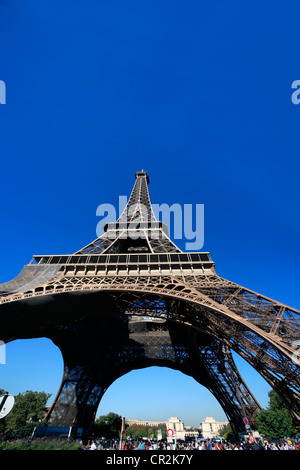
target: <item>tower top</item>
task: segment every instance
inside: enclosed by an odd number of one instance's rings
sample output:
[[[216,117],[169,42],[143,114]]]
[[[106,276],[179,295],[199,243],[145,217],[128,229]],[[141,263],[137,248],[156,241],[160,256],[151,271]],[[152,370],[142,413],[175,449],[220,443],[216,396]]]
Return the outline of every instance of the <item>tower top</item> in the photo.
[[[130,197],[126,206],[123,212],[120,216],[117,222],[127,222],[129,223],[133,221],[146,222],[156,221],[156,219],[152,207],[151,203],[148,189],[149,179],[148,173],[143,170],[134,174],[136,179]]]
[[[136,172],[135,175],[136,180],[139,177],[144,177],[145,175],[147,182],[148,185],[150,182],[148,173],[142,169],[140,172]]]
[[[136,251],[147,253],[181,253],[181,250],[170,240],[167,225],[156,219],[151,203],[148,189],[149,179],[148,173],[143,170],[135,173],[135,182],[126,206],[118,219],[114,222],[109,222],[104,225],[104,234],[85,247],[75,254],[126,253]]]

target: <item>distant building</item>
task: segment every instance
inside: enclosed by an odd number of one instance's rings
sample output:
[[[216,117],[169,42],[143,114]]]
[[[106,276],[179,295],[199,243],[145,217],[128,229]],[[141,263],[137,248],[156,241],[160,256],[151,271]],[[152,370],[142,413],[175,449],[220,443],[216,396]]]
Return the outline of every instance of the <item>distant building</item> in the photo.
[[[165,425],[166,423],[167,422],[159,421],[146,420],[134,419],[126,419],[126,424],[130,425],[128,426],[135,425],[146,426],[157,427],[162,424]]]
[[[173,433],[173,438],[183,440],[187,437],[195,438],[199,435],[198,431],[192,431],[184,428],[184,423],[177,417],[170,417],[169,421],[154,421],[148,420],[130,419],[126,419],[126,424],[131,425],[136,425],[156,427],[160,425],[164,425],[168,429],[172,429],[174,434]]]
[[[219,436],[219,432],[222,428],[226,427],[229,423],[230,422],[217,422],[214,418],[210,417],[206,417],[205,420],[201,424],[202,435],[204,439],[210,439]]]
[[[173,438],[181,439],[184,440],[185,438],[185,434],[184,423],[177,417],[171,417],[167,423],[166,422],[167,429],[172,429],[174,434],[173,433]]]
[[[167,423],[166,424],[166,425],[168,429],[172,429],[174,433],[173,438],[181,440],[185,440],[187,437],[194,438],[198,437],[199,433],[198,431],[194,431],[190,430],[190,426],[187,430],[184,426],[184,424],[179,418],[175,417],[171,417]]]

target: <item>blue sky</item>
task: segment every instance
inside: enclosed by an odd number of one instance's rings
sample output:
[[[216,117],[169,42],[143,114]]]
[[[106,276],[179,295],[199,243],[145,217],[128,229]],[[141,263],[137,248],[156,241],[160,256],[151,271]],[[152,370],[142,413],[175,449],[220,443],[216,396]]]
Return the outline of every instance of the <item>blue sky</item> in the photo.
[[[0,283],[13,279],[35,254],[73,253],[96,238],[96,208],[103,203],[118,204],[119,195],[130,195],[136,170],[146,169],[150,176],[150,195],[153,203],[205,204],[205,238],[203,250],[210,252],[219,275],[289,305],[299,309],[299,149],[300,107],[291,102],[292,82],[300,78],[299,41],[299,2],[273,0],[240,2],[236,0],[208,2],[167,0],[157,1],[1,0],[0,5],[0,79],[6,83],[6,104],[0,106],[1,165],[1,182]],[[114,383],[103,398],[98,412],[115,411],[128,417],[164,419],[176,414],[187,424],[197,424],[207,416],[224,419],[219,407],[198,384],[174,371],[154,368],[132,373]],[[1,377],[0,386],[15,394],[29,390],[44,390],[55,395],[62,376],[61,353],[47,341],[41,340],[20,341],[7,345],[7,364],[0,365]],[[240,360],[240,370],[262,406],[267,405],[269,387]],[[184,249],[184,240],[177,240],[178,247]]]

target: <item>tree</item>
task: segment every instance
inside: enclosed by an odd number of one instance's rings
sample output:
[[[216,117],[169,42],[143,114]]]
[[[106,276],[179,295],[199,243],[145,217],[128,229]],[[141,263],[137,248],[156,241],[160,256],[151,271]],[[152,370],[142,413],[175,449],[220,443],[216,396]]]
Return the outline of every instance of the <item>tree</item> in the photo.
[[[132,438],[135,439],[140,439],[144,437],[147,437],[147,431],[146,426],[139,425],[135,424],[133,424],[126,429],[126,437]]]
[[[237,437],[235,432],[234,434],[230,424],[227,424],[227,425],[219,430],[219,435],[224,439],[230,442],[233,441],[235,441]]]
[[[167,437],[167,431],[166,424],[165,424],[162,423],[158,425],[157,430],[160,430],[162,435],[162,439],[166,439]]]
[[[266,437],[273,439],[279,439],[287,437],[291,437],[296,431],[293,425],[293,416],[289,410],[285,406],[283,402],[277,393],[273,390],[271,390],[268,395],[269,397],[269,406],[265,409],[261,410],[257,418],[258,428],[259,433]]]
[[[44,392],[25,391],[25,393],[21,393],[15,396],[15,403],[13,408],[11,412],[7,415],[6,420],[6,430],[10,429],[15,432],[22,427],[26,426],[29,422],[39,422],[44,418],[46,409],[46,405],[47,401],[51,395]]]
[[[93,430],[95,437],[104,437],[108,439],[119,439],[121,430],[122,422],[122,417],[115,413],[111,412],[106,415],[100,416],[95,422]]]
[[[4,434],[5,430],[6,417],[5,417],[0,420],[0,435]],[[8,393],[8,392],[2,389],[0,389],[0,396],[2,396],[7,393]]]
[[[280,439],[285,437],[289,437],[294,434],[294,429],[292,425],[292,420],[290,416],[283,410],[273,410],[269,409],[267,410],[261,410],[258,417],[258,429],[261,434],[266,437],[273,439]]]
[[[268,395],[269,397],[269,409],[274,410],[287,410],[287,409],[283,401],[277,393],[273,390],[271,390]]]
[[[166,425],[162,423],[157,426],[153,427],[147,425],[133,424],[126,429],[126,437],[127,437],[138,440],[144,437],[148,438],[149,439],[157,438],[158,431],[160,430],[162,434],[162,439],[166,439],[167,435],[166,430]]]

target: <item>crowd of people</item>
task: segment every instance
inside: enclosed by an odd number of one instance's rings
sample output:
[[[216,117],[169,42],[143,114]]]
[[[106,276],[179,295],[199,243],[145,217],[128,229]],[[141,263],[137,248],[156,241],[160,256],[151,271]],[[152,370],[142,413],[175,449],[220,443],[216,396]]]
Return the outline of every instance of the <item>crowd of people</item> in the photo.
[[[169,442],[162,440],[160,441],[144,440],[137,441],[133,440],[126,440],[122,442],[117,441],[91,440],[84,448],[84,450],[147,450],[166,451],[170,450],[181,451],[185,450],[196,451],[210,450],[214,451],[247,450],[300,450],[300,441],[291,441],[271,442],[259,440],[255,440],[254,442],[245,441],[238,443],[229,443],[224,441],[206,440],[193,441],[189,442],[179,441],[175,443]]]

